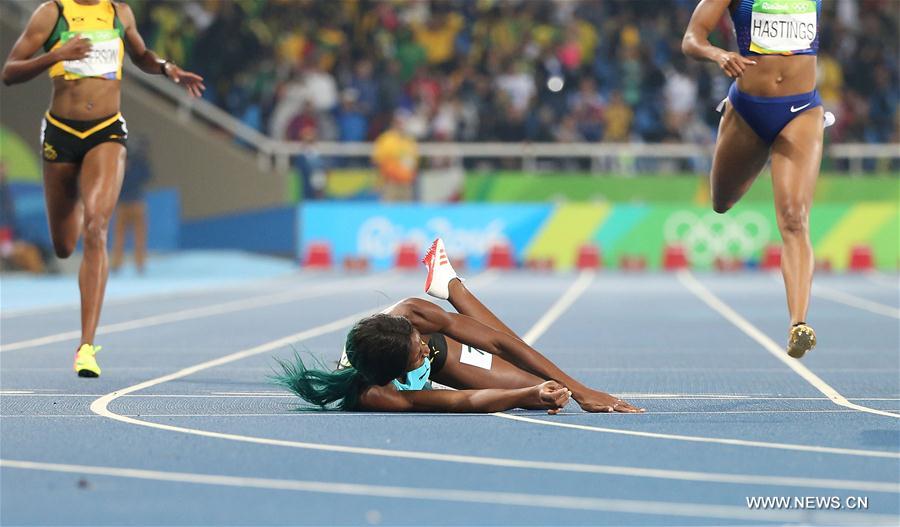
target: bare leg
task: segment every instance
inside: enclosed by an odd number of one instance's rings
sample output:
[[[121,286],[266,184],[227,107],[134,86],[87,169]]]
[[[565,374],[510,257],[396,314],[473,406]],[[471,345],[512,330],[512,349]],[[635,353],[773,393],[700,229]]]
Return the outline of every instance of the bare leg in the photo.
[[[534,386],[546,380],[523,370],[496,355],[492,359],[491,369],[489,370],[466,364],[461,363],[460,358],[462,345],[454,340],[447,337],[448,345],[448,355],[443,368],[434,376],[434,380],[442,384],[459,389],[478,389],[501,388],[510,389]]]
[[[67,258],[75,251],[82,226],[83,208],[79,200],[78,179],[79,165],[72,163],[55,163],[43,162],[43,169],[44,190],[50,233],[56,256],[60,258]]]
[[[114,210],[120,191],[124,173],[126,148],[117,143],[108,142],[99,145],[88,152],[83,161],[81,179],[82,200],[84,207],[84,255],[79,274],[79,284],[81,295],[82,336],[81,344],[93,344],[96,330],[99,320],[108,274],[107,236],[110,218]]]
[[[481,303],[479,299],[472,294],[459,279],[452,279],[449,285],[449,301],[457,311],[461,314],[469,316],[498,331],[501,331],[520,340],[522,340],[514,331],[507,326],[488,308]]]
[[[800,114],[785,127],[773,145],[772,160],[773,188],[778,226],[783,240],[782,271],[784,279],[791,324],[806,321],[814,267],[814,255],[809,236],[809,214],[820,166],[823,148],[823,109],[819,107]]]
[[[726,103],[726,109],[720,123],[710,177],[710,186],[713,208],[718,213],[725,213],[744,195],[765,165],[769,154],[769,148],[736,111],[731,107],[730,103]]]

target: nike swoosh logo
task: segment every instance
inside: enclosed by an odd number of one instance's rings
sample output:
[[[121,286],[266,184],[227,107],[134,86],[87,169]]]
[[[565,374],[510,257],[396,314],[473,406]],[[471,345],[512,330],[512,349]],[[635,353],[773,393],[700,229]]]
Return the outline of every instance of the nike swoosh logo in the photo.
[[[795,113],[800,111],[810,106],[811,104],[812,103],[808,103],[800,107],[796,108],[792,105],[790,109],[791,113]]]

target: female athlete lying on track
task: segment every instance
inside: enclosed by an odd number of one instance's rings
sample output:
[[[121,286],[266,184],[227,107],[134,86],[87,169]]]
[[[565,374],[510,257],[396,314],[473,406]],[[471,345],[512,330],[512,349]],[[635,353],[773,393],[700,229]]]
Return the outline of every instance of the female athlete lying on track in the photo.
[[[362,319],[348,333],[344,352],[337,370],[329,372],[307,368],[298,355],[293,363],[280,363],[283,371],[273,379],[310,403],[321,406],[335,403],[342,410],[450,412],[495,412],[514,408],[545,409],[551,414],[558,413],[572,397],[587,412],[639,412],[643,411],[611,395],[589,388],[569,376],[521,339],[476,298],[457,277],[446,254],[442,240],[437,238],[423,261],[429,269],[425,287],[428,295],[448,300],[459,313],[451,313],[430,302],[415,298],[403,300],[382,313]],[[431,381],[457,389],[453,390],[431,390]]]

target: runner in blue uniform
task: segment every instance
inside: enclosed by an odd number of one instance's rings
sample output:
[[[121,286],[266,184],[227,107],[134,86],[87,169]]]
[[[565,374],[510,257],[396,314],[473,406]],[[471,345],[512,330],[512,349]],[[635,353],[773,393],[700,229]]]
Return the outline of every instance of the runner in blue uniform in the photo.
[[[806,322],[815,259],[809,235],[809,215],[822,155],[824,126],[833,122],[833,116],[826,114],[815,86],[821,0],[701,0],[693,13],[682,43],[683,52],[691,57],[716,63],[733,82],[725,101],[710,176],[713,209],[720,214],[726,212],[742,197],[770,158],[777,222],[783,241],[782,269],[790,317],[787,353],[798,360],[816,345],[816,334]],[[731,15],[739,49],[736,54],[711,45],[708,37],[726,11]]]

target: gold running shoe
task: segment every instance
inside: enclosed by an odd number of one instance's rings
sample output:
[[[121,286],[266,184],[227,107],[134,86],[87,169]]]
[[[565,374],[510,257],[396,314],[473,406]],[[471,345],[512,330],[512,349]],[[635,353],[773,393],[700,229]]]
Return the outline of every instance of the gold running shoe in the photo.
[[[83,344],[76,352],[74,365],[73,367],[79,377],[89,377],[94,378],[100,376],[101,370],[95,358],[96,353],[101,350],[101,346],[94,346],[90,344]]]
[[[789,340],[787,348],[788,355],[796,359],[802,358],[807,352],[812,350],[816,345],[817,341],[815,331],[805,323],[799,323],[791,328],[789,335]]]

